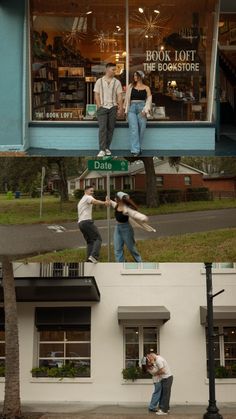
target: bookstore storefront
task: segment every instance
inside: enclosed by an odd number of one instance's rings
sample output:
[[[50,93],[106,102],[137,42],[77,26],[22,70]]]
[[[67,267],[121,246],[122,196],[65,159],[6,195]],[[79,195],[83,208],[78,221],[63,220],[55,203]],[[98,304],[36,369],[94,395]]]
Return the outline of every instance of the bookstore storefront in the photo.
[[[87,1],[83,0],[61,1],[32,0],[21,2],[2,0],[2,21],[6,31],[12,30],[3,46],[3,53],[10,54],[3,63],[5,78],[3,89],[8,96],[1,106],[2,113],[6,118],[3,128],[7,130],[7,124],[11,132],[5,132],[13,147],[20,138],[23,150],[30,147],[90,150],[97,149],[97,125],[93,94],[94,82],[103,74],[106,61],[116,63],[116,77],[121,81],[124,94],[127,86],[136,70],[143,70],[152,92],[153,104],[145,140],[144,150],[165,149],[172,150],[214,148],[215,122],[214,92],[219,14],[219,0],[175,0],[159,4],[154,0],[149,0],[143,3],[138,0]],[[128,149],[128,144],[123,139],[127,132],[127,122],[122,118],[117,124],[113,147],[122,150]],[[15,118],[14,109],[18,104],[18,117],[14,132],[11,125]],[[17,98],[12,90],[13,82],[16,87],[19,102],[10,103]],[[13,72],[10,66],[15,63],[19,71]],[[15,57],[9,47],[15,47]],[[204,141],[198,140],[204,134]],[[17,126],[21,128],[17,135]]]

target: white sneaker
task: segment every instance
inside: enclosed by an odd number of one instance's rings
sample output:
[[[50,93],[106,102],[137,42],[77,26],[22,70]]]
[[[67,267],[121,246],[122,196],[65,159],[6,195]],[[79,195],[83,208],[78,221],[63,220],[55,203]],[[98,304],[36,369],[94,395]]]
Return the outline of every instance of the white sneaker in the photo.
[[[88,262],[89,261],[95,264],[98,263],[98,260],[92,256],[89,256],[88,258]]]
[[[105,152],[106,156],[111,156],[112,153],[111,152],[109,149],[106,149]]]
[[[158,410],[156,413],[156,415],[168,415],[168,413],[161,411],[163,410]]]
[[[106,152],[102,150],[97,154],[97,157],[105,157],[106,156]]]

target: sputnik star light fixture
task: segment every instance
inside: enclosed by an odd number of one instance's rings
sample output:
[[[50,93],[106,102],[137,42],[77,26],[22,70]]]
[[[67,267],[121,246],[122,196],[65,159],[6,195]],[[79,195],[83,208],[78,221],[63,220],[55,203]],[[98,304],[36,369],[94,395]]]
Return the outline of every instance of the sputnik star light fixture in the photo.
[[[137,24],[139,29],[140,37],[151,38],[159,38],[161,33],[168,28],[164,25],[171,19],[171,16],[163,16],[158,7],[153,10],[149,8],[139,7],[137,12],[131,15],[131,20]]]

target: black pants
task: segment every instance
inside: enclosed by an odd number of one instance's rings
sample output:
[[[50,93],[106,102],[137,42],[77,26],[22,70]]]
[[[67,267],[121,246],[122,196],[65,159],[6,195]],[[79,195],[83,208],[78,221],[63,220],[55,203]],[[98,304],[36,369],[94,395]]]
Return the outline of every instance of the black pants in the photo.
[[[87,243],[87,257],[92,256],[97,259],[99,258],[100,248],[101,250],[102,239],[97,227],[96,226],[92,220],[84,220],[86,221],[81,221],[79,224],[79,228],[83,235]]]
[[[170,408],[170,403],[171,389],[173,381],[173,376],[171,376],[167,378],[161,380],[162,387],[162,391],[160,400],[159,405],[160,409],[164,412],[167,413]]]
[[[99,127],[99,144],[100,150],[106,151],[105,150],[105,149],[109,149],[111,143],[116,121],[117,106],[113,106],[113,107],[109,109],[101,107],[99,108],[97,112],[97,116]]]

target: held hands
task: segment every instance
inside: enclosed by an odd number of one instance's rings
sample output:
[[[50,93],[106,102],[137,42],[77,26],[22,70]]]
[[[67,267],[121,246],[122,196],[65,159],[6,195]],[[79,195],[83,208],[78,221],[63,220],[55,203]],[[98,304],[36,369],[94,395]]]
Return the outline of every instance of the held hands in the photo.
[[[118,107],[117,113],[117,117],[121,118],[122,117],[123,117],[124,112],[122,107]]]
[[[106,207],[109,207],[111,203],[110,200],[110,198],[109,200],[107,196],[106,199],[104,203]]]

